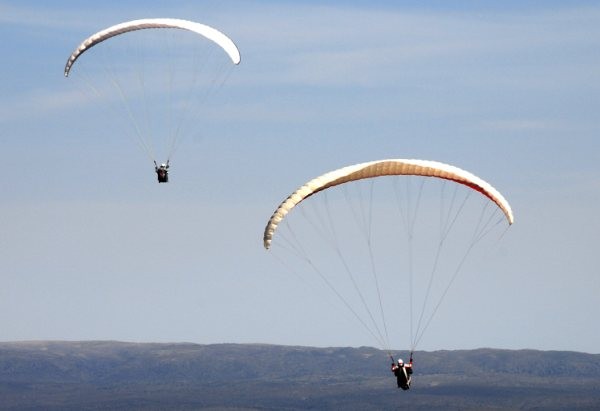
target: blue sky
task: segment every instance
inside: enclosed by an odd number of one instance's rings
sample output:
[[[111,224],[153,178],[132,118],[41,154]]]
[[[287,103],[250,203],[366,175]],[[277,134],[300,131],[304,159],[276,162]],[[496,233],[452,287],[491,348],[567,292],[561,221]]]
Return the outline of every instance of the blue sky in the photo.
[[[0,147],[4,161],[1,247],[0,340],[63,339],[109,339],[133,341],[250,342],[328,346],[375,345],[371,338],[330,304],[314,298],[293,276],[285,277],[262,246],[262,229],[274,209],[293,189],[318,174],[349,164],[383,158],[419,158],[443,161],[471,171],[495,185],[511,203],[517,220],[503,240],[493,274],[458,281],[422,343],[421,350],[487,347],[573,350],[600,353],[597,300],[600,293],[598,248],[600,184],[600,23],[600,7],[592,2],[483,2],[371,2],[168,2],[107,2],[83,6],[78,2],[53,2],[51,6],[25,2],[0,2],[1,69],[0,96]],[[151,165],[135,145],[112,127],[105,113],[93,113],[93,101],[85,101],[62,72],[67,56],[85,36],[115,23],[147,16],[169,16],[199,21],[218,28],[235,40],[243,56],[219,94],[212,123],[181,145],[169,185],[156,185]]]

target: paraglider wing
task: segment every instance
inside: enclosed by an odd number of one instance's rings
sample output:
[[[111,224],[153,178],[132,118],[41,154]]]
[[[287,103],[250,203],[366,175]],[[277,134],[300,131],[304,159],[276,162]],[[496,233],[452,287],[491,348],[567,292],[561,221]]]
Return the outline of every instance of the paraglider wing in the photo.
[[[265,229],[263,238],[264,248],[269,249],[277,226],[293,208],[305,199],[312,195],[328,188],[352,181],[382,176],[395,175],[414,175],[439,178],[453,181],[467,186],[483,194],[496,204],[504,214],[509,224],[515,222],[510,205],[498,191],[488,183],[474,175],[462,169],[446,164],[433,161],[408,159],[390,159],[357,164],[332,171],[307,182],[283,201],[270,218]]]
[[[240,63],[241,57],[238,49],[231,39],[219,31],[211,27],[198,23],[186,20],[165,18],[157,18],[153,19],[143,19],[130,21],[115,25],[94,34],[83,41],[74,51],[69,57],[65,66],[64,74],[66,78],[75,62],[82,53],[105,40],[118,35],[132,31],[144,29],[157,28],[171,28],[188,30],[199,34],[214,42],[222,48],[236,65]]]

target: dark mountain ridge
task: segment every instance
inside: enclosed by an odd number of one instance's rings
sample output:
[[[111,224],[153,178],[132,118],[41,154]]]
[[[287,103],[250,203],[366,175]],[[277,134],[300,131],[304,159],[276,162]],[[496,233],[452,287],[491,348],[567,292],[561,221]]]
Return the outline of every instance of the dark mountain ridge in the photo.
[[[350,348],[323,348],[253,344],[132,343],[108,341],[64,342],[52,341],[0,343],[0,409],[260,409],[466,409],[600,409],[600,355],[572,352],[486,349],[422,352],[415,353],[414,387],[407,393],[395,389],[395,381],[389,369],[390,360],[385,352],[370,347]],[[407,359],[409,353],[399,352],[394,355]]]

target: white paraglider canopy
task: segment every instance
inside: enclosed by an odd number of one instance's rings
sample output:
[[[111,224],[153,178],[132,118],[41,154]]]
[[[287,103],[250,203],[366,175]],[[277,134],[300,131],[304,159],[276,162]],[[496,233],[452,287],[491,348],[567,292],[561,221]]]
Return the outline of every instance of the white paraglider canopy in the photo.
[[[491,248],[515,220],[510,204],[503,195],[489,183],[469,172],[454,166],[436,161],[409,159],[386,159],[352,165],[334,170],[310,180],[291,193],[276,209],[268,221],[263,234],[263,245],[293,274],[307,282],[315,280],[322,285],[347,309],[379,345],[391,355],[392,344],[398,344],[398,337],[407,337],[411,353],[416,349],[451,287],[470,259],[475,257],[480,249]],[[491,269],[484,258],[484,270]]]
[[[170,18],[147,18],[120,23],[99,31],[84,39],[67,59],[64,70],[65,77],[72,78],[95,109],[93,115],[97,118],[102,110],[106,116],[105,124],[115,129],[105,134],[120,136],[125,135],[133,140],[154,164],[169,163],[184,138],[200,138],[206,135],[217,117],[213,113],[225,107],[216,105],[216,93],[226,81],[233,67],[237,66],[241,60],[239,49],[230,38],[218,30],[207,25],[192,21]]]

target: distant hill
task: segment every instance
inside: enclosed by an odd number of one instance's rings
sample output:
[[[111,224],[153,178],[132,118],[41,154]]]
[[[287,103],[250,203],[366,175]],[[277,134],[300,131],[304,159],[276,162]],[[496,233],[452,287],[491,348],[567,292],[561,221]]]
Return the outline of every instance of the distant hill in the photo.
[[[413,410],[510,410],[514,409],[543,410],[600,410],[600,355],[569,352],[483,349],[463,351],[416,352],[413,388],[406,392],[396,389],[385,352],[370,348],[319,348],[254,344],[217,344],[213,345],[134,343],[103,341],[83,342],[26,342],[0,343],[0,410],[11,410],[297,410],[301,409],[362,410],[408,409]],[[406,358],[408,353],[400,352],[399,356]]]

